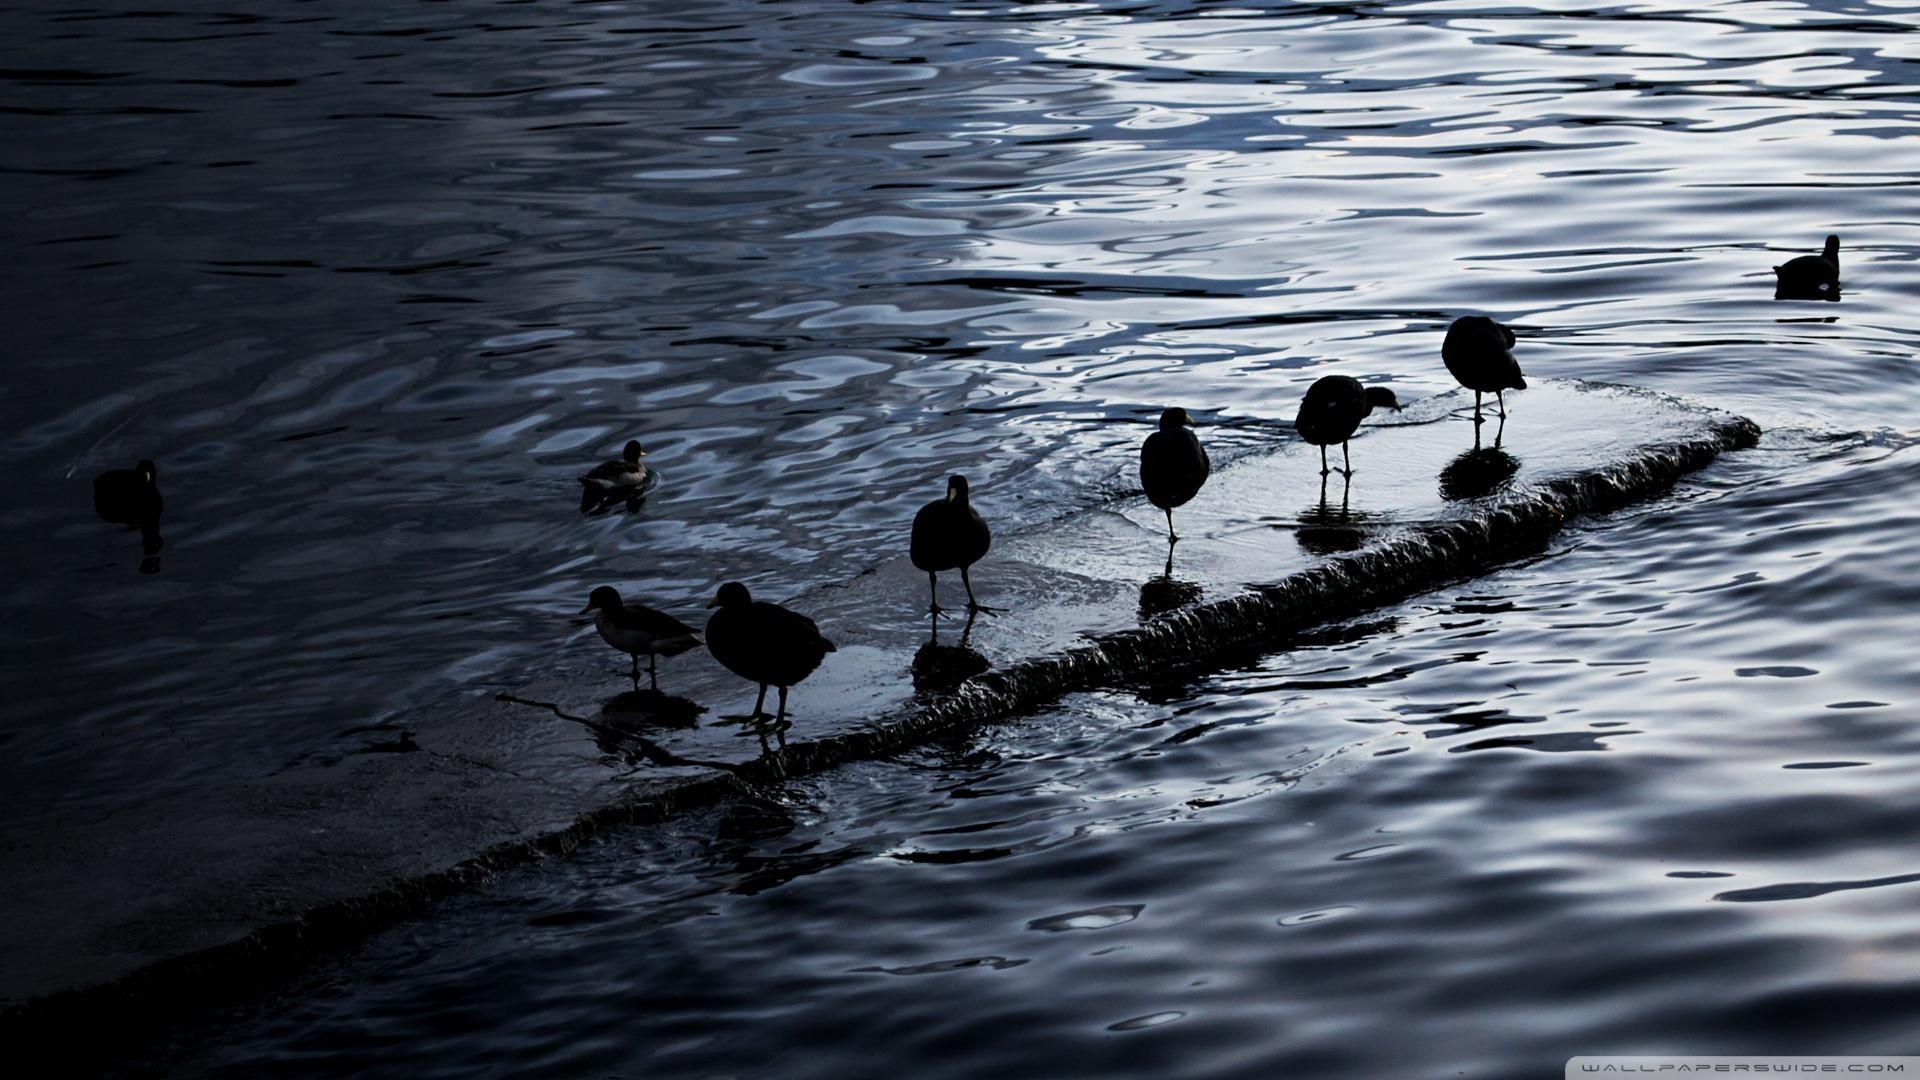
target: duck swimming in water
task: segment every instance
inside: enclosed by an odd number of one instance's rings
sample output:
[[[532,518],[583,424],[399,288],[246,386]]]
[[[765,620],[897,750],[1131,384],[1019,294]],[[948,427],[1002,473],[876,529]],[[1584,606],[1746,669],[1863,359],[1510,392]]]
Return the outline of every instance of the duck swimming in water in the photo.
[[[1331,375],[1320,378],[1312,385],[1303,399],[1296,420],[1296,431],[1304,440],[1321,448],[1323,478],[1331,471],[1327,464],[1326,447],[1335,443],[1342,445],[1344,468],[1339,471],[1350,477],[1352,473],[1347,444],[1363,418],[1376,408],[1388,408],[1397,412],[1402,408],[1393,392],[1385,387],[1365,387],[1356,379],[1341,375]]]
[[[1840,299],[1839,264],[1839,241],[1837,235],[1828,235],[1821,255],[1799,256],[1773,268],[1776,275],[1776,288],[1775,299],[1817,299],[1835,301]]]
[[[103,520],[117,524],[148,526],[157,522],[164,505],[164,500],[157,487],[157,469],[153,461],[143,459],[132,469],[114,469],[99,474],[94,480],[94,503],[97,515]]]
[[[764,699],[769,686],[779,687],[777,722],[784,722],[788,689],[816,671],[826,654],[837,651],[834,643],[824,637],[812,619],[774,603],[753,600],[746,586],[737,581],[723,584],[707,606],[716,609],[706,627],[707,648],[716,661],[740,677],[760,685],[751,719],[764,718]]]
[[[642,461],[646,452],[637,440],[630,440],[626,445],[621,459],[604,461],[578,479],[588,492],[605,496],[637,491],[646,485],[650,476],[648,468]]]
[[[1517,339],[1510,329],[1485,316],[1462,316],[1450,325],[1442,344],[1442,358],[1448,370],[1462,386],[1475,392],[1474,418],[1476,427],[1484,421],[1481,415],[1481,399],[1484,392],[1495,392],[1501,419],[1505,418],[1504,389],[1525,389],[1527,385],[1520,369],[1510,350]]]
[[[610,646],[631,656],[632,662],[631,676],[636,691],[638,684],[638,655],[649,655],[650,686],[657,692],[657,657],[673,656],[702,645],[697,631],[669,615],[639,604],[625,604],[616,589],[609,586],[600,586],[593,590],[581,614],[593,613],[599,635]]]
[[[1204,448],[1191,430],[1193,421],[1184,408],[1169,407],[1161,414],[1158,430],[1148,435],[1141,448],[1140,475],[1142,486],[1150,502],[1165,512],[1168,524],[1170,545],[1178,540],[1173,527],[1172,510],[1190,501],[1207,480],[1210,472],[1210,463]]]
[[[970,506],[968,482],[962,475],[950,476],[944,499],[928,503],[917,513],[912,526],[910,541],[910,558],[913,566],[928,573],[930,585],[930,613],[937,614],[942,610],[937,603],[937,571],[959,568],[968,597],[968,611],[994,613],[994,609],[978,603],[970,587],[969,567],[987,553],[991,544],[991,532],[981,515]]]

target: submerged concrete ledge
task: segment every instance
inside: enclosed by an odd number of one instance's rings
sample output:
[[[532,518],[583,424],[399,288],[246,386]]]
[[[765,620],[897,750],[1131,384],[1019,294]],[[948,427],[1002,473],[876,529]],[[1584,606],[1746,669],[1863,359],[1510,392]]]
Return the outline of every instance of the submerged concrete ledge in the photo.
[[[697,653],[664,663],[662,681],[676,708],[641,707],[606,670],[626,665],[592,641],[565,652],[602,673],[556,678],[418,718],[418,753],[376,754],[176,800],[0,852],[0,870],[11,882],[0,927],[0,1034],[17,1048],[50,1042],[96,1052],[286,973],[508,867],[569,850],[607,825],[660,820],[766,783],[884,754],[1041,706],[1064,694],[1204,668],[1313,624],[1346,618],[1540,551],[1567,521],[1657,495],[1725,450],[1753,447],[1760,432],[1749,420],[1626,388],[1548,380],[1512,400],[1501,451],[1476,451],[1460,393],[1431,398],[1366,429],[1352,446],[1357,474],[1343,504],[1340,477],[1321,501],[1316,453],[1293,440],[1231,463],[1177,519],[1183,536],[1173,574],[1165,573],[1162,518],[1139,498],[1086,511],[998,541],[975,579],[985,601],[1014,609],[976,622],[964,650],[954,621],[927,640],[925,578],[901,560],[795,599],[842,647],[794,696],[795,726],[785,750],[762,757],[758,743],[695,716],[745,711],[752,691]],[[1007,494],[976,488],[985,512]]]

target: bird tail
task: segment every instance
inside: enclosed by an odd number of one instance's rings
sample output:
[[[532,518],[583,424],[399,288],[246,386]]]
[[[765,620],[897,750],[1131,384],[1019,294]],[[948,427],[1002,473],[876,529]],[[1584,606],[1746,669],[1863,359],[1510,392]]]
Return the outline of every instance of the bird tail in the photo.
[[[821,635],[819,641],[825,652],[836,652],[837,649],[833,642]]]
[[[1527,385],[1523,376],[1516,374],[1515,378],[1515,382],[1512,388],[1520,390],[1526,389]]]

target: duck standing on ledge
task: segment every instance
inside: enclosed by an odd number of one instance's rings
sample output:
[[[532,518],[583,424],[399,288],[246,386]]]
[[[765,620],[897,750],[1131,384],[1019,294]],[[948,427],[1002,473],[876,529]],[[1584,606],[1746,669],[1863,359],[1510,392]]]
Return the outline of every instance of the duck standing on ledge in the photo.
[[[593,590],[581,614],[594,613],[596,627],[603,640],[612,647],[630,655],[632,662],[631,677],[636,691],[638,686],[638,655],[649,655],[649,675],[652,689],[657,691],[657,658],[662,655],[673,656],[702,645],[697,631],[663,612],[637,604],[624,604],[617,590],[609,586],[600,586]]]
[[[949,479],[945,498],[927,504],[917,513],[912,526],[910,542],[910,560],[915,567],[928,573],[930,584],[930,613],[937,614],[942,611],[937,602],[937,572],[956,568],[960,570],[968,597],[968,611],[994,613],[995,609],[977,603],[971,588],[968,568],[988,552],[991,542],[991,532],[981,515],[970,506],[968,481],[962,476],[953,474]]]
[[[1839,263],[1839,241],[1837,235],[1827,235],[1821,255],[1799,256],[1773,268],[1776,275],[1776,288],[1775,299],[1817,299],[1835,301],[1840,300]]]
[[[1526,389],[1527,385],[1520,369],[1510,350],[1516,338],[1510,329],[1485,316],[1465,316],[1455,320],[1449,327],[1442,346],[1442,356],[1446,367],[1461,385],[1475,392],[1474,421],[1477,427],[1484,421],[1481,415],[1481,397],[1484,392],[1495,392],[1499,408],[1499,416],[1505,420],[1503,391],[1507,389]]]
[[[642,462],[646,452],[637,440],[631,440],[626,443],[621,460],[607,460],[578,478],[586,491],[604,497],[640,491],[646,485],[650,477],[649,470]]]
[[[1326,447],[1334,443],[1342,444],[1344,468],[1340,471],[1350,478],[1352,474],[1347,443],[1365,416],[1378,406],[1398,411],[1402,408],[1392,390],[1384,387],[1365,387],[1356,379],[1341,374],[1321,377],[1312,385],[1303,399],[1296,420],[1296,431],[1304,440],[1321,448],[1323,478],[1331,471],[1327,464]]]
[[[117,524],[146,526],[157,522],[164,505],[164,500],[157,487],[157,469],[153,461],[143,459],[132,469],[114,469],[99,474],[94,480],[94,503],[97,515],[103,520]]]
[[[1204,448],[1190,428],[1195,424],[1184,408],[1168,407],[1161,414],[1158,430],[1148,435],[1141,448],[1140,463],[1141,484],[1150,502],[1165,512],[1168,525],[1170,547],[1178,538],[1173,527],[1172,510],[1190,501],[1209,477],[1210,463]]]
[[[707,646],[714,659],[736,675],[759,684],[759,693],[750,720],[764,718],[764,699],[769,685],[779,687],[777,723],[784,723],[788,690],[816,670],[828,653],[837,651],[835,645],[821,634],[813,619],[774,603],[753,600],[747,588],[739,582],[724,583],[707,606],[716,609],[706,627]]]

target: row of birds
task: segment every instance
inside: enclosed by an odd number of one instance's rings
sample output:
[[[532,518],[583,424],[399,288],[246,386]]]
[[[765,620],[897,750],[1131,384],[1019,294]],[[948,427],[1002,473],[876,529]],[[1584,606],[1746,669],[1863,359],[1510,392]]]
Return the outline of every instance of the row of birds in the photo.
[[[658,691],[657,661],[704,645],[719,664],[760,688],[749,721],[764,720],[767,691],[777,687],[778,701],[771,730],[784,731],[788,690],[814,672],[835,647],[811,618],[775,603],[753,600],[744,584],[729,581],[716,593],[704,635],[668,613],[624,600],[611,585],[594,588],[581,614],[591,614],[602,640],[631,658],[630,676],[638,689],[640,656],[648,657],[649,687]],[[948,479],[944,497],[922,506],[913,520],[908,553],[913,566],[929,575],[929,613],[939,617],[938,573],[958,569],[971,615],[997,611],[979,602],[971,587],[970,568],[991,549],[991,528],[971,503],[967,478],[956,474]],[[1321,477],[1335,471],[1352,476],[1348,443],[1364,419],[1377,408],[1403,408],[1390,388],[1365,386],[1349,376],[1329,375],[1312,383],[1301,403],[1294,427],[1302,439],[1321,448]],[[1177,543],[1172,511],[1194,499],[1210,475],[1210,461],[1185,408],[1169,407],[1140,447],[1140,481],[1148,500],[1166,514],[1169,544]],[[1462,385],[1475,391],[1474,422],[1480,425],[1484,394],[1494,393],[1504,420],[1504,391],[1527,386],[1511,350],[1516,340],[1511,330],[1484,316],[1465,316],[1451,323],[1442,346],[1442,362]],[[620,460],[603,463],[579,479],[588,492],[604,495],[646,488],[652,481],[641,444],[629,441]],[[1326,450],[1336,443],[1342,447],[1343,468],[1331,469]]]
[[[602,640],[631,659],[630,675],[637,691],[640,655],[648,656],[650,688],[658,690],[657,661],[704,645],[719,664],[760,688],[749,721],[764,721],[767,689],[779,690],[773,730],[784,730],[788,690],[812,674],[835,648],[811,618],[775,603],[754,600],[743,583],[727,581],[707,605],[713,610],[703,634],[667,613],[623,599],[611,585],[593,589],[581,614],[591,614]],[[925,505],[914,517],[910,541],[910,562],[929,576],[930,613],[939,616],[937,573],[959,569],[970,615],[996,611],[977,601],[971,586],[970,567],[988,554],[991,529],[971,504],[966,478],[950,476],[944,498]],[[1167,515],[1169,545],[1177,542],[1172,511],[1192,500],[1208,479],[1211,465],[1185,408],[1167,407],[1140,449],[1140,480],[1148,500]],[[1516,340],[1512,330],[1484,316],[1465,316],[1450,324],[1441,348],[1444,365],[1461,385],[1475,392],[1474,424],[1481,425],[1484,394],[1495,394],[1501,420],[1505,420],[1504,391],[1525,389],[1527,383],[1511,351]],[[1336,443],[1342,447],[1342,475],[1352,476],[1348,442],[1363,420],[1377,408],[1403,408],[1390,388],[1365,386],[1349,376],[1329,375],[1312,384],[1301,402],[1295,425],[1300,438],[1321,448],[1321,477],[1331,473],[1326,449]],[[111,470],[95,478],[95,510],[102,519],[141,527],[151,553],[157,549],[157,522],[163,506],[154,462],[143,459],[133,470]],[[1775,267],[1777,299],[1839,299],[1838,237],[1829,235],[1820,256],[1802,256]],[[587,501],[628,497],[649,491],[655,481],[639,441],[628,441],[621,458],[601,464],[579,478]]]

